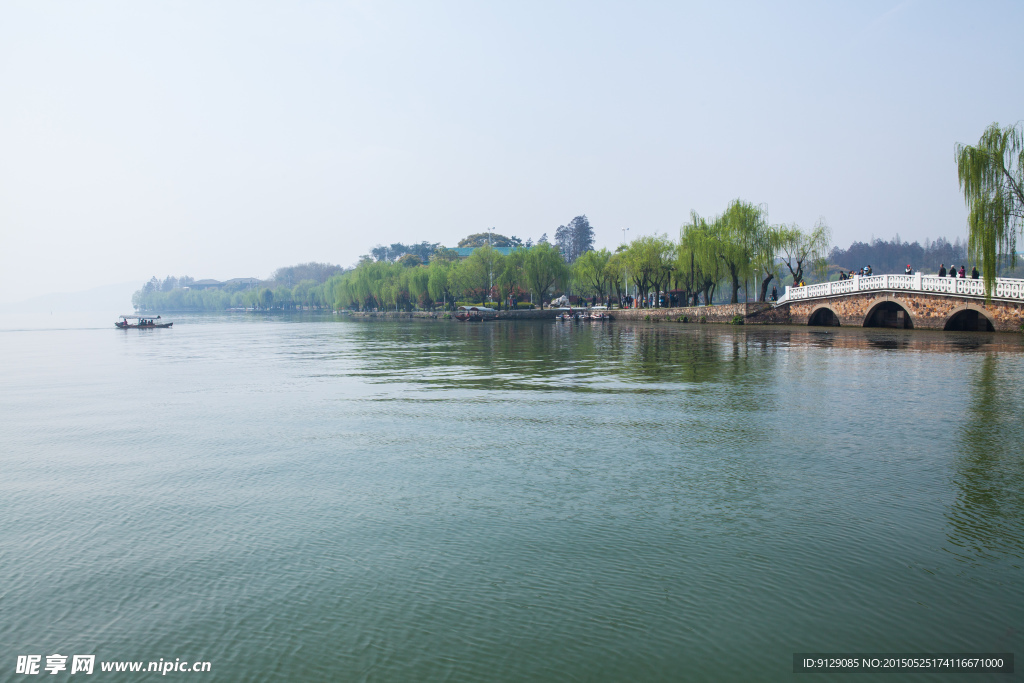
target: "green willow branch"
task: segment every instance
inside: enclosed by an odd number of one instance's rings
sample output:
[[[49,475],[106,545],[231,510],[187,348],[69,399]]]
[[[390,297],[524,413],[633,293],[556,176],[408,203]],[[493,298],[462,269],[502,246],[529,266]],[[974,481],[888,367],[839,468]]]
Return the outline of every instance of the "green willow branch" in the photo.
[[[1008,260],[1011,266],[1016,266],[1016,240],[1018,232],[1024,224],[1024,131],[1024,126],[1019,122],[1003,129],[995,122],[985,130],[976,146],[956,144],[956,157],[959,185],[963,192],[968,209],[968,252],[971,259],[980,262],[985,283],[986,299],[990,300],[1000,264]]]

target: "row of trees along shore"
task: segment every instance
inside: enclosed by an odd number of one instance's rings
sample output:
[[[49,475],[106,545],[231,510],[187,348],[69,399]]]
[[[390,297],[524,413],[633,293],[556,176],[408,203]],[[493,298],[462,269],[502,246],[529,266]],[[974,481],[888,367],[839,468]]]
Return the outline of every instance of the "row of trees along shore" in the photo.
[[[719,216],[703,217],[693,213],[675,240],[663,235],[640,236],[613,251],[593,248],[593,229],[584,215],[557,229],[554,245],[544,236],[535,244],[491,232],[473,234],[460,243],[476,248],[466,259],[444,246],[427,243],[376,248],[349,271],[323,264],[305,264],[277,271],[271,281],[210,288],[171,286],[154,278],[132,298],[138,310],[316,309],[351,310],[426,310],[492,301],[503,307],[512,298],[521,306],[543,305],[562,293],[605,301],[631,295],[645,301],[651,293],[674,291],[676,304],[696,305],[739,301],[740,288],[754,284],[758,300],[765,301],[773,281],[784,283],[825,277],[830,234],[823,219],[809,231],[794,225],[769,225],[761,207],[736,199]],[[511,246],[506,254],[491,245]],[[421,254],[427,246],[433,249],[425,260]],[[294,280],[314,271],[318,276]]]
[[[773,280],[801,281],[812,275],[825,278],[830,235],[824,220],[806,232],[796,225],[769,225],[761,207],[737,199],[719,216],[705,218],[693,213],[675,241],[664,235],[641,236],[613,251],[593,248],[593,233],[584,215],[556,230],[556,246],[542,240],[530,247],[515,248],[506,255],[484,243],[463,260],[443,247],[437,249],[426,264],[415,254],[407,254],[394,261],[365,259],[352,270],[329,280],[336,308],[358,310],[411,310],[492,301],[503,307],[513,297],[521,305],[543,305],[561,293],[605,301],[632,295],[644,300],[652,293],[675,291],[677,303],[689,305],[711,304],[723,285],[732,304],[738,302],[740,289],[748,282],[758,286],[758,299],[764,301]],[[508,241],[502,235],[491,235],[494,240]]]
[[[252,278],[242,278],[208,287],[188,276],[177,277],[168,276],[162,281],[154,277],[133,295],[132,302],[137,311],[223,311],[233,309],[267,310],[272,309],[331,309],[334,304],[332,289],[327,283],[332,277],[346,271],[341,266],[313,262],[277,269],[268,282]]]

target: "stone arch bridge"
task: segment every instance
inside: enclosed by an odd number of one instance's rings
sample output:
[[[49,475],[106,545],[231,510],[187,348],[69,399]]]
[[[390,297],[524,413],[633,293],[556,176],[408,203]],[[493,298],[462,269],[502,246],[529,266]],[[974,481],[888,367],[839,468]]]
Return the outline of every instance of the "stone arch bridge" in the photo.
[[[829,282],[801,287],[786,287],[786,292],[776,305],[776,309],[787,308],[791,324],[833,326],[884,327],[949,330],[1018,331],[1024,323],[1024,280],[997,278],[990,301],[986,302],[983,280],[938,277],[919,274],[909,275],[892,275],[854,276],[849,280]]]

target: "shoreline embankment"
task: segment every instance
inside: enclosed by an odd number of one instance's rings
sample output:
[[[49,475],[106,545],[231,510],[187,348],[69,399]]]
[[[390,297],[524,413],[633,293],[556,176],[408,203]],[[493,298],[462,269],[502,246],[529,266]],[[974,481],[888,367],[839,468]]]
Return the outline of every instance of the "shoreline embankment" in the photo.
[[[737,324],[737,316],[742,318],[744,324],[767,325],[790,324],[791,320],[788,303],[776,308],[769,303],[759,302],[690,307],[625,309],[613,309],[606,312],[611,320],[636,321],[680,321],[683,317],[688,322],[700,323]],[[445,318],[445,312],[415,311],[411,312],[391,311],[351,312],[346,314],[353,318],[390,320],[405,319],[424,319],[457,322],[453,317]],[[498,321],[534,320],[553,319],[566,311],[563,309],[498,311],[493,318]]]

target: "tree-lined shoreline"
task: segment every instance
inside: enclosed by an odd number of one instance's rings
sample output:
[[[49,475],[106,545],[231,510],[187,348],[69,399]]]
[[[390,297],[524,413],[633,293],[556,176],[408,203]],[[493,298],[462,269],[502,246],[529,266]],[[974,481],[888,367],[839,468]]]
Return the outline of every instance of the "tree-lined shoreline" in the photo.
[[[463,259],[456,250],[425,242],[432,250],[423,257],[400,243],[374,248],[352,269],[324,263],[310,263],[278,269],[268,282],[245,277],[212,286],[188,277],[153,279],[132,298],[137,309],[150,311],[395,310],[401,311],[449,309],[460,304],[493,301],[498,306],[539,307],[564,292],[576,300],[619,302],[632,295],[655,305],[704,305],[733,302],[747,288],[751,299],[767,300],[771,286],[838,278],[838,274],[872,264],[875,272],[900,272],[908,262],[927,271],[938,264],[966,261],[966,244],[940,239],[909,243],[899,239],[852,243],[848,249],[828,248],[828,229],[823,219],[808,231],[794,225],[768,225],[759,207],[736,200],[719,216],[705,218],[693,213],[675,241],[664,235],[639,236],[613,250],[589,248],[574,256],[546,239],[530,246],[497,233],[476,233],[459,242],[478,246],[488,236],[496,247],[484,242]],[[668,291],[668,297],[650,295]]]
[[[460,302],[496,302],[498,307],[540,306],[560,295],[627,304],[635,299],[654,307],[669,305],[711,305],[718,302],[738,303],[741,287],[747,301],[753,284],[756,301],[767,301],[770,287],[836,278],[843,269],[901,272],[907,267],[928,273],[943,264],[981,265],[988,297],[999,271],[1017,268],[1016,237],[1024,225],[1024,123],[1002,128],[994,123],[986,129],[977,145],[956,145],[957,176],[969,210],[967,242],[940,240],[906,244],[897,235],[892,242],[854,243],[846,250],[831,247],[831,232],[824,218],[806,230],[795,224],[770,225],[764,207],[737,198],[718,216],[703,217],[694,212],[675,240],[665,234],[640,236],[611,250],[594,248],[594,230],[584,214],[557,228],[553,245],[544,234],[535,242],[487,231],[466,236],[454,250],[435,243],[377,245],[351,269],[314,262],[277,270],[269,282],[242,279],[212,287],[188,277],[153,279],[132,296],[136,310],[355,310],[431,310],[454,307]]]

